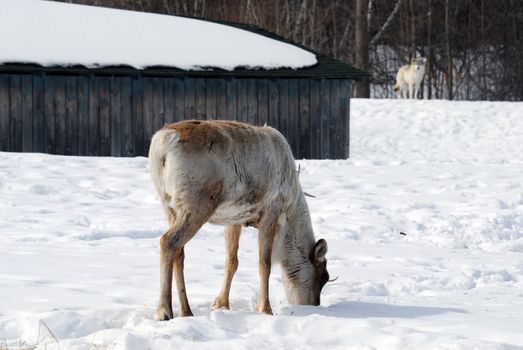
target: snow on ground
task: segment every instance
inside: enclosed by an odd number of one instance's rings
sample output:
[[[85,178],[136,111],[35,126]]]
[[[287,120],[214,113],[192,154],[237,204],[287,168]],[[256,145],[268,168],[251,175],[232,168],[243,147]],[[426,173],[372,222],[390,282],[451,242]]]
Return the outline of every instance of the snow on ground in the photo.
[[[82,65],[88,67],[98,67],[120,65],[126,65],[141,69],[152,66],[176,67],[185,70],[199,70],[211,67],[232,70],[239,67],[262,68],[271,69],[285,67],[296,69],[313,65],[317,63],[315,55],[298,47],[246,31],[215,23],[187,18],[79,5],[68,4],[37,0],[0,0],[0,41],[2,45],[0,52],[0,63],[34,63],[46,66],[61,66]]]
[[[158,239],[166,225],[147,173],[146,158],[88,158],[27,154],[0,153],[0,349],[18,349],[20,344],[45,349],[245,349],[523,349],[523,123],[521,103],[372,100],[352,100],[352,155],[350,160],[325,161],[300,160],[302,187],[318,198],[308,198],[317,237],[325,237],[329,243],[328,266],[331,276],[340,278],[324,287],[321,307],[291,306],[286,303],[278,266],[273,269],[270,293],[274,317],[254,313],[258,286],[256,230],[245,229],[240,242],[240,266],[231,289],[231,311],[211,311],[210,306],[221,286],[224,262],[223,236],[221,227],[206,225],[187,246],[185,267],[188,295],[195,317],[159,322],[152,319],[158,296]]]

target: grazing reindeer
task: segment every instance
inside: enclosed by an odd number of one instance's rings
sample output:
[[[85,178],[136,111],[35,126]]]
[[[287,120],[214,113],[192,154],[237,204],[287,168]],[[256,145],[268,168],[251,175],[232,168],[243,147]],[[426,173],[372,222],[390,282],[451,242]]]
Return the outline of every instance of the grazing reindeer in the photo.
[[[223,287],[212,307],[229,309],[229,292],[232,280],[238,266],[237,252],[241,226],[253,226],[259,229],[259,258],[260,290],[256,311],[272,315],[269,299],[269,278],[272,261],[278,260],[282,267],[284,284],[288,301],[294,304],[319,305],[321,289],[329,279],[326,267],[327,242],[322,239],[315,241],[308,207],[295,170],[295,163],[290,149],[284,137],[275,129],[268,127],[257,127],[233,121],[182,121],[162,127],[152,138],[149,155],[150,173],[168,219],[169,227],[160,240],[160,302],[155,317],[160,320],[173,319],[172,302],[172,285],[173,267],[177,287],[181,316],[192,316],[185,289],[184,274],[184,246],[206,222],[225,225],[226,265]]]
[[[426,58],[420,57],[418,58],[413,58],[410,65],[405,65],[401,67],[398,71],[396,79],[396,83],[394,87],[394,91],[398,92],[398,97],[403,98],[408,98],[413,99],[417,98],[420,85],[424,75],[425,71],[425,66]]]

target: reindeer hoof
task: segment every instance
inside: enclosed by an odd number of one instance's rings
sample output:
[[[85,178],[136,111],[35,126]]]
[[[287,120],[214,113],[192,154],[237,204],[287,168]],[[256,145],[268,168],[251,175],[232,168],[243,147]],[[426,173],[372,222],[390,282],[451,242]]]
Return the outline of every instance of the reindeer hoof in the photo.
[[[256,309],[257,312],[262,313],[269,315],[273,315],[272,310],[269,304],[261,305],[259,304]]]
[[[222,309],[229,310],[229,302],[227,301],[223,301],[221,298],[217,297],[214,302],[212,306],[212,310]]]
[[[179,316],[182,317],[189,317],[193,316],[193,314],[191,310],[189,309],[187,310],[181,310]]]
[[[161,321],[167,321],[173,318],[173,314],[172,309],[171,309],[164,307],[158,307],[157,312],[156,310],[155,316],[156,320]]]

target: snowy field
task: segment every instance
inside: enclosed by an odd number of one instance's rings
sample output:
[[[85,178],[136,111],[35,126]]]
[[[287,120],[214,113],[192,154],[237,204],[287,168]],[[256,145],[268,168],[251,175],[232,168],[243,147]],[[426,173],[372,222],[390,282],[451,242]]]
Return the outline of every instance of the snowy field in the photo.
[[[0,153],[0,349],[11,349],[213,349],[523,349],[523,104],[511,103],[379,100],[352,100],[351,159],[344,161],[300,161],[302,187],[317,198],[308,198],[317,239],[323,237],[329,242],[328,267],[331,276],[340,278],[324,287],[321,307],[289,306],[285,299],[279,268],[275,266],[271,275],[270,298],[275,316],[254,313],[258,287],[256,230],[244,229],[240,244],[240,265],[231,289],[231,311],[211,311],[211,305],[221,286],[225,261],[222,228],[208,225],[187,245],[185,266],[188,297],[196,317],[159,322],[152,319],[158,296],[158,239],[167,225],[148,176],[146,158],[88,158],[27,154]]]

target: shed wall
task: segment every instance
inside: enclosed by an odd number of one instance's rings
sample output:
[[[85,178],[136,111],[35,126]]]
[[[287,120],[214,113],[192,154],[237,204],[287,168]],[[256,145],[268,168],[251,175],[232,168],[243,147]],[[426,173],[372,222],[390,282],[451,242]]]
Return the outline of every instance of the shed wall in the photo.
[[[165,124],[185,119],[233,119],[259,125],[267,124],[281,131],[288,140],[296,158],[321,159],[349,158],[350,79],[290,79],[169,77],[72,75],[20,74],[0,73],[0,150],[16,152],[39,152],[66,155],[109,156],[147,156],[151,135]]]

